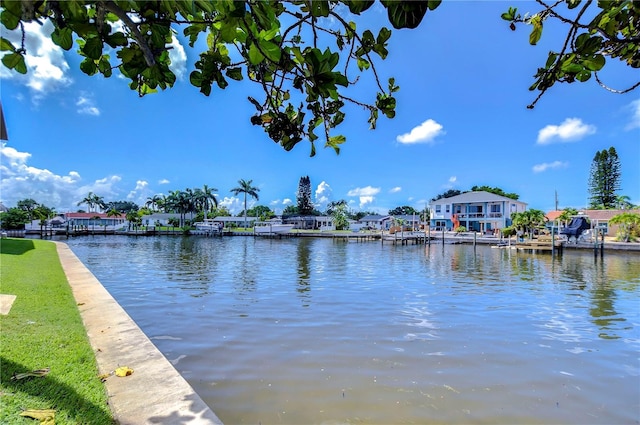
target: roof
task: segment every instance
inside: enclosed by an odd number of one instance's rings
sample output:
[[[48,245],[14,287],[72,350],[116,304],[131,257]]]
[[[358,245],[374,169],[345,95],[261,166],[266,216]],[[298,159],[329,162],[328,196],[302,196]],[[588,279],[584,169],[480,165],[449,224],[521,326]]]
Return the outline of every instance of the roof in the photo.
[[[106,218],[117,218],[117,216],[115,216],[111,217],[106,214],[108,213],[88,212],[71,212],[69,213],[65,213],[64,216],[67,220],[72,219],[92,219],[93,217]],[[121,213],[123,218],[124,216],[125,215]]]
[[[470,191],[451,197],[439,199],[430,203],[431,204],[465,203],[486,202],[500,202],[504,201],[509,202],[513,202],[527,205],[527,203],[503,196],[484,191]]]
[[[388,216],[379,215],[375,214],[377,215],[368,215],[364,217],[363,217],[359,220],[360,222],[367,221],[380,221],[391,218],[391,216],[386,215]]]
[[[580,210],[579,214],[587,216],[591,220],[604,221],[608,221],[613,217],[620,214],[625,213],[633,213],[640,214],[640,209],[625,210],[613,209],[607,210]],[[545,215],[549,221],[556,220],[564,211],[553,210],[555,211],[548,211]]]

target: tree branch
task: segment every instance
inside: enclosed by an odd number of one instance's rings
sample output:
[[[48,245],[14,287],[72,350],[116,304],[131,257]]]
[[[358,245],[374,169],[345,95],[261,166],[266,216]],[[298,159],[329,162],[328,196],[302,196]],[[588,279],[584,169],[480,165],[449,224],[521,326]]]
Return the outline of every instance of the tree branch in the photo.
[[[144,38],[138,27],[130,18],[124,10],[123,10],[112,1],[108,1],[104,3],[105,9],[113,13],[129,28],[143,53],[146,63],[150,68],[156,64],[154,56],[148,44]]]

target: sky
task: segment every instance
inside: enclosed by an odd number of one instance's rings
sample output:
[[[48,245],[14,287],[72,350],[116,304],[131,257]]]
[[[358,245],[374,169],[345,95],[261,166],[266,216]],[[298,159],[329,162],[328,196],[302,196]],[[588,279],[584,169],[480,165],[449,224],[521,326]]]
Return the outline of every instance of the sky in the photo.
[[[255,110],[246,97],[261,95],[249,82],[232,82],[226,90],[214,89],[208,98],[188,83],[200,50],[190,48],[179,31],[172,48],[172,67],[178,78],[173,88],[140,98],[116,72],[108,79],[81,73],[75,47],[65,53],[47,39],[51,26],[27,25],[28,73],[25,77],[0,66],[0,97],[10,140],[2,141],[0,160],[0,200],[7,208],[28,197],[61,213],[87,208],[78,204],[90,191],[108,201],[128,200],[142,206],[150,197],[188,188],[214,187],[220,204],[236,215],[243,210],[243,195],[235,197],[231,191],[243,178],[259,189],[257,201],[249,199],[248,206],[265,205],[277,213],[295,202],[300,177],[310,177],[313,201],[321,212],[330,201],[346,200],[351,210],[383,214],[401,205],[423,210],[432,198],[450,189],[465,191],[483,184],[516,194],[530,209],[549,210],[587,207],[589,170],[595,153],[614,146],[621,162],[621,195],[627,195],[633,204],[640,204],[640,88],[623,95],[606,92],[593,79],[585,83],[555,84],[532,110],[526,108],[538,94],[528,90],[537,68],[543,66],[550,50],[560,50],[567,29],[548,23],[537,46],[528,45],[528,28],[521,26],[513,33],[499,15],[513,3],[449,1],[427,14],[418,29],[392,30],[387,60],[375,62],[382,81],[394,76],[398,85],[396,118],[379,118],[377,129],[369,131],[368,116],[359,106],[346,107],[347,118],[334,132],[348,137],[339,155],[318,140],[316,157],[310,157],[310,144],[304,140],[288,153],[248,120]],[[610,60],[599,77],[615,89],[625,89],[638,81],[638,71]],[[356,20],[359,28],[379,28],[387,17],[378,3]],[[376,97],[370,73],[363,76],[351,96],[370,102]],[[539,10],[534,2],[518,2],[520,13]],[[3,28],[2,36],[15,41],[20,39]]]

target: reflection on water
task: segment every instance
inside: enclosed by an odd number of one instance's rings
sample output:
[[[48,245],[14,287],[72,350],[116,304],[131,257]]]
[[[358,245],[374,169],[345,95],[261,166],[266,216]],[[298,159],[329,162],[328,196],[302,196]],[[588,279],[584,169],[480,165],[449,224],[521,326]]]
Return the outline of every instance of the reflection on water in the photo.
[[[68,244],[226,424],[449,423],[637,423],[640,410],[640,263],[638,254],[607,254],[601,259],[587,253],[566,252],[562,257],[462,245],[395,246],[316,239],[295,239],[167,237],[129,238],[116,236],[71,238]]]

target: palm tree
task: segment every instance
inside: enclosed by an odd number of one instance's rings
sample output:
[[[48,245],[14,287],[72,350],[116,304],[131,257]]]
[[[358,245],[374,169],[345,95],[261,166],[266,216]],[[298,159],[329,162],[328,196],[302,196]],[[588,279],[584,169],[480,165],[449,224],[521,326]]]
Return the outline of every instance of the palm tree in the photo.
[[[157,211],[157,208],[160,204],[161,199],[162,199],[160,195],[156,194],[151,197],[148,197],[145,206],[150,207],[152,211]]]
[[[87,204],[88,212],[92,212],[91,211],[94,205],[94,196],[93,192],[89,192],[87,196],[77,203],[77,207],[83,204]]]
[[[93,205],[103,210],[106,208],[106,204],[104,201],[104,197],[94,194],[93,197]]]
[[[122,216],[122,212],[121,214],[118,210],[117,211],[114,207],[107,212],[107,217],[118,217]],[[114,225],[114,230],[115,228],[115,223]]]
[[[622,210],[626,209],[630,209],[634,207],[632,203],[630,201],[630,197],[625,195],[620,195],[616,197],[615,203],[615,207]]]
[[[244,226],[246,229],[247,213],[247,194],[253,198],[257,201],[259,200],[258,193],[260,189],[256,187],[251,186],[252,180],[245,181],[243,178],[238,181],[239,186],[230,190],[236,196],[241,193],[245,194],[244,195]]]
[[[618,234],[618,239],[624,242],[628,242],[634,238],[634,235],[637,235],[640,230],[640,214],[628,212],[624,212],[613,217],[609,220],[609,224],[615,224],[619,225]]]
[[[218,204],[218,201],[215,194],[212,192],[217,192],[217,188],[210,188],[205,184],[202,189],[196,189],[198,201],[201,205],[204,211],[204,219],[207,220],[207,213],[212,205],[217,208]]]

